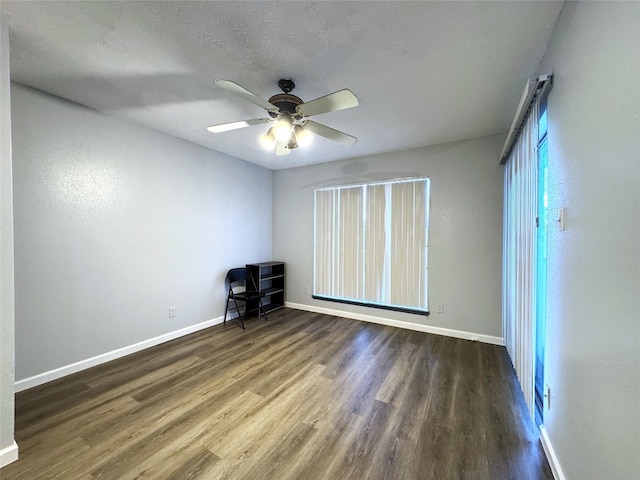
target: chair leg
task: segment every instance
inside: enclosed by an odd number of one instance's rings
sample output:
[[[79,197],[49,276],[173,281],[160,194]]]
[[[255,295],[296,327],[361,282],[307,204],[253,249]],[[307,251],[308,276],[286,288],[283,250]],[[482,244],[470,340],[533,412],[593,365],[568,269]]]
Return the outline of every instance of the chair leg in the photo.
[[[267,316],[266,311],[262,302],[260,298],[258,300],[259,306],[262,310],[265,321],[268,321],[268,317]]]
[[[226,324],[227,312],[228,314],[229,300],[230,300],[228,296],[226,303],[225,311],[224,315],[223,324]]]
[[[234,296],[233,299],[236,309],[238,316],[236,319],[239,322],[242,329],[245,329],[244,323],[241,314],[240,316],[240,311],[236,300]]]

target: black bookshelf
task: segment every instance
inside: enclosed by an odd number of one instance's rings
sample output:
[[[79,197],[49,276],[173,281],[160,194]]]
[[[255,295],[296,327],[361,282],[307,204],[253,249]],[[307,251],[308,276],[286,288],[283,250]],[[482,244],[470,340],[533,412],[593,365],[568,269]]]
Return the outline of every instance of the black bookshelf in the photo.
[[[259,291],[265,295],[262,299],[263,305],[267,313],[284,307],[285,297],[285,266],[284,262],[271,261],[246,265],[247,270],[253,278]],[[248,305],[247,311],[257,311],[258,307],[257,303],[254,305]]]

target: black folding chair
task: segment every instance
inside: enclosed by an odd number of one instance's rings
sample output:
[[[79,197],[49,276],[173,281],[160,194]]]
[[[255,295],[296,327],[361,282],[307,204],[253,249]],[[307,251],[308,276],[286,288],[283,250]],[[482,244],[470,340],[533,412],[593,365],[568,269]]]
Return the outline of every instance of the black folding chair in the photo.
[[[266,295],[258,291],[254,278],[246,268],[235,268],[228,271],[226,277],[226,284],[228,288],[228,295],[223,323],[226,323],[227,315],[230,310],[235,310],[237,313],[235,320],[239,322],[240,326],[245,329],[243,318],[247,313],[258,310],[258,317],[263,316],[265,320],[268,320],[266,312],[261,299]],[[244,310],[241,310],[238,302],[242,303]],[[229,302],[233,302],[233,306],[229,308]]]

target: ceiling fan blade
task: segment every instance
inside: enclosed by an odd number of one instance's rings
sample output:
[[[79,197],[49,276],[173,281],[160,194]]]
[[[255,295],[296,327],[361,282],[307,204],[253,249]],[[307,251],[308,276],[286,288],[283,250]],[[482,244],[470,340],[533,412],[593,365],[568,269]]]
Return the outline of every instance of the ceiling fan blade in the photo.
[[[234,122],[216,125],[210,126],[206,129],[213,133],[219,133],[242,128],[255,125],[260,124],[268,123],[274,121],[272,119],[261,118],[263,119],[254,119]]]
[[[330,140],[345,144],[346,145],[352,145],[357,142],[357,138],[347,134],[331,128],[319,123],[307,120],[309,121],[304,122],[303,127],[308,131],[315,134],[326,138]]]
[[[215,80],[214,84],[250,102],[263,108],[268,111],[279,111],[279,108],[258,96],[236,83],[229,80]]]
[[[341,90],[296,106],[296,112],[303,116],[311,116],[350,108],[358,106],[358,101],[356,96],[348,89]]]
[[[277,142],[276,147],[276,155],[281,156],[288,155],[292,152],[291,151],[288,147],[287,149],[285,143]]]

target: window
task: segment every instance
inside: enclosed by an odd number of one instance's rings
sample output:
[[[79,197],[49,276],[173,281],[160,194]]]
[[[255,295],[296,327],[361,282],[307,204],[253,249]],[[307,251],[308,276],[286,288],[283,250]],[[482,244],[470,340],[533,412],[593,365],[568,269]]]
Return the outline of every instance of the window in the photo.
[[[428,313],[427,292],[427,244],[429,179],[421,178],[317,189],[315,193],[314,298],[322,299],[423,314]]]

